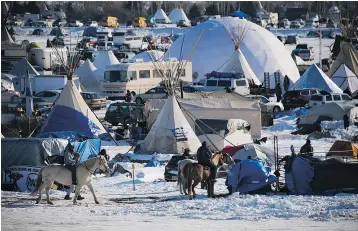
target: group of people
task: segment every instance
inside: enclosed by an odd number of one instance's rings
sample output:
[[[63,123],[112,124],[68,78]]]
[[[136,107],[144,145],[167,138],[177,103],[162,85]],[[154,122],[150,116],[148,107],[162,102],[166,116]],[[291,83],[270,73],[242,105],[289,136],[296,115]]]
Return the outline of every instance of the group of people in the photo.
[[[128,89],[125,96],[125,102],[132,102],[134,99],[135,95],[136,95],[134,91],[130,92]]]

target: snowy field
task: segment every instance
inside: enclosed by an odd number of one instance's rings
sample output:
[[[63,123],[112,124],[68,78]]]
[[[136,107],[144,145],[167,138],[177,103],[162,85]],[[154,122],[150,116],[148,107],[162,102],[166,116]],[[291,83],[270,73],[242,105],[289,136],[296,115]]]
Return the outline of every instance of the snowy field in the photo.
[[[86,198],[74,206],[71,201],[62,200],[66,192],[52,190],[50,196],[55,205],[50,206],[43,201],[40,205],[35,205],[35,199],[27,193],[2,192],[2,216],[2,230],[117,230],[121,229],[144,230],[274,230],[357,230],[358,224],[358,195],[342,194],[332,197],[325,196],[251,195],[240,195],[236,193],[231,196],[213,199],[206,198],[206,191],[197,188],[197,199],[190,201],[184,195],[180,195],[175,182],[165,182],[163,179],[164,167],[143,168],[143,164],[136,164],[135,173],[135,191],[133,191],[132,180],[123,175],[119,175],[109,178],[102,176],[93,179],[95,191],[101,204],[95,205],[90,190],[86,188],[82,194]],[[268,136],[267,147],[273,149],[273,135],[277,136],[279,140],[279,152],[281,156],[288,154],[290,145],[294,145],[297,151],[304,143],[307,136],[289,135],[295,129],[293,117],[285,117],[275,120],[275,126],[263,130],[263,136]],[[358,133],[358,129],[350,127],[348,131],[343,130],[343,124],[339,122],[325,123],[324,127],[334,129],[333,133],[338,139],[347,138]],[[336,139],[326,138],[318,140],[311,140],[315,151],[326,152]],[[216,184],[215,193],[220,195],[228,192],[221,178]],[[124,167],[131,171],[131,163],[125,163]]]

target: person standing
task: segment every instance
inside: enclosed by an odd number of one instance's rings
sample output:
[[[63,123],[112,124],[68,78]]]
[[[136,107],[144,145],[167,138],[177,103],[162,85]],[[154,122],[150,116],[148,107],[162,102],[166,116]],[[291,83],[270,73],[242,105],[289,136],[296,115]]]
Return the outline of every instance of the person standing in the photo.
[[[347,114],[346,114],[343,116],[344,128],[345,129],[347,130],[350,124],[349,122],[349,118]]]
[[[281,87],[279,83],[277,83],[275,89],[277,100],[277,102],[280,102],[282,97],[282,92]]]
[[[302,146],[300,150],[300,154],[305,154],[310,156],[313,157],[313,153],[314,151],[312,146],[311,143],[310,139],[307,139],[305,144]]]
[[[132,94],[128,89],[125,96],[125,102],[131,102],[132,100]]]
[[[290,83],[289,79],[287,75],[285,75],[284,79],[284,83],[283,87],[284,85],[284,90],[287,91],[288,91],[290,84]]]

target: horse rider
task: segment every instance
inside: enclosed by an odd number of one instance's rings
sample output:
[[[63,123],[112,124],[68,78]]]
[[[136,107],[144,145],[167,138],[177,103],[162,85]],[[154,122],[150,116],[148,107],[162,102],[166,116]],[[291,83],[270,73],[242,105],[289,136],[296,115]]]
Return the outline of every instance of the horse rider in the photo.
[[[100,155],[104,156],[108,163],[109,159],[109,156],[107,154],[105,149],[102,149],[98,155]]]
[[[79,161],[80,155],[78,152],[74,152],[74,147],[69,143],[66,148],[64,157],[64,161],[65,167],[71,171],[72,179],[72,183],[64,199],[66,200],[70,200],[70,193],[73,192],[74,186],[75,185],[77,185],[76,172],[76,165]],[[77,200],[81,200],[85,198],[78,194]]]
[[[189,153],[190,153],[190,149],[189,148],[185,148],[184,151],[183,156],[182,154],[183,159],[193,159],[192,155],[191,157]]]
[[[307,139],[305,144],[301,147],[300,152],[300,154],[304,154],[308,155],[312,157],[313,155],[313,150],[314,152],[312,145],[311,147],[311,143],[310,139]]]
[[[206,141],[202,141],[202,146],[197,150],[197,154],[198,164],[209,167],[210,169],[210,175],[209,179],[214,182],[217,180],[215,180],[217,171],[217,166],[211,161],[212,155],[210,151],[207,147],[207,145]]]

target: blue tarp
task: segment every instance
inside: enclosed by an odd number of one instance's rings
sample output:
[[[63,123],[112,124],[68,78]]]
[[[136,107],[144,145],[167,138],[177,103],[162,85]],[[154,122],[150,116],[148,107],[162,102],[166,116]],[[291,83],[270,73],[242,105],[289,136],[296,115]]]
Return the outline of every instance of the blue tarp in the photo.
[[[248,18],[248,15],[245,13],[241,11],[236,11],[232,13],[231,16],[234,17],[244,18]]]
[[[82,142],[76,142],[72,143],[74,146],[74,151],[80,153],[80,162],[82,162],[88,159],[95,157],[99,154],[101,145],[101,143],[100,139],[87,139],[86,141]]]
[[[144,167],[159,167],[160,166],[160,162],[156,160],[151,160],[151,161],[147,163]]]
[[[233,166],[230,171],[228,177],[228,183],[232,188],[232,192],[248,193],[254,191],[261,189],[275,182],[277,178],[274,175],[270,175],[270,169],[264,167],[264,161],[256,159],[244,159]]]

